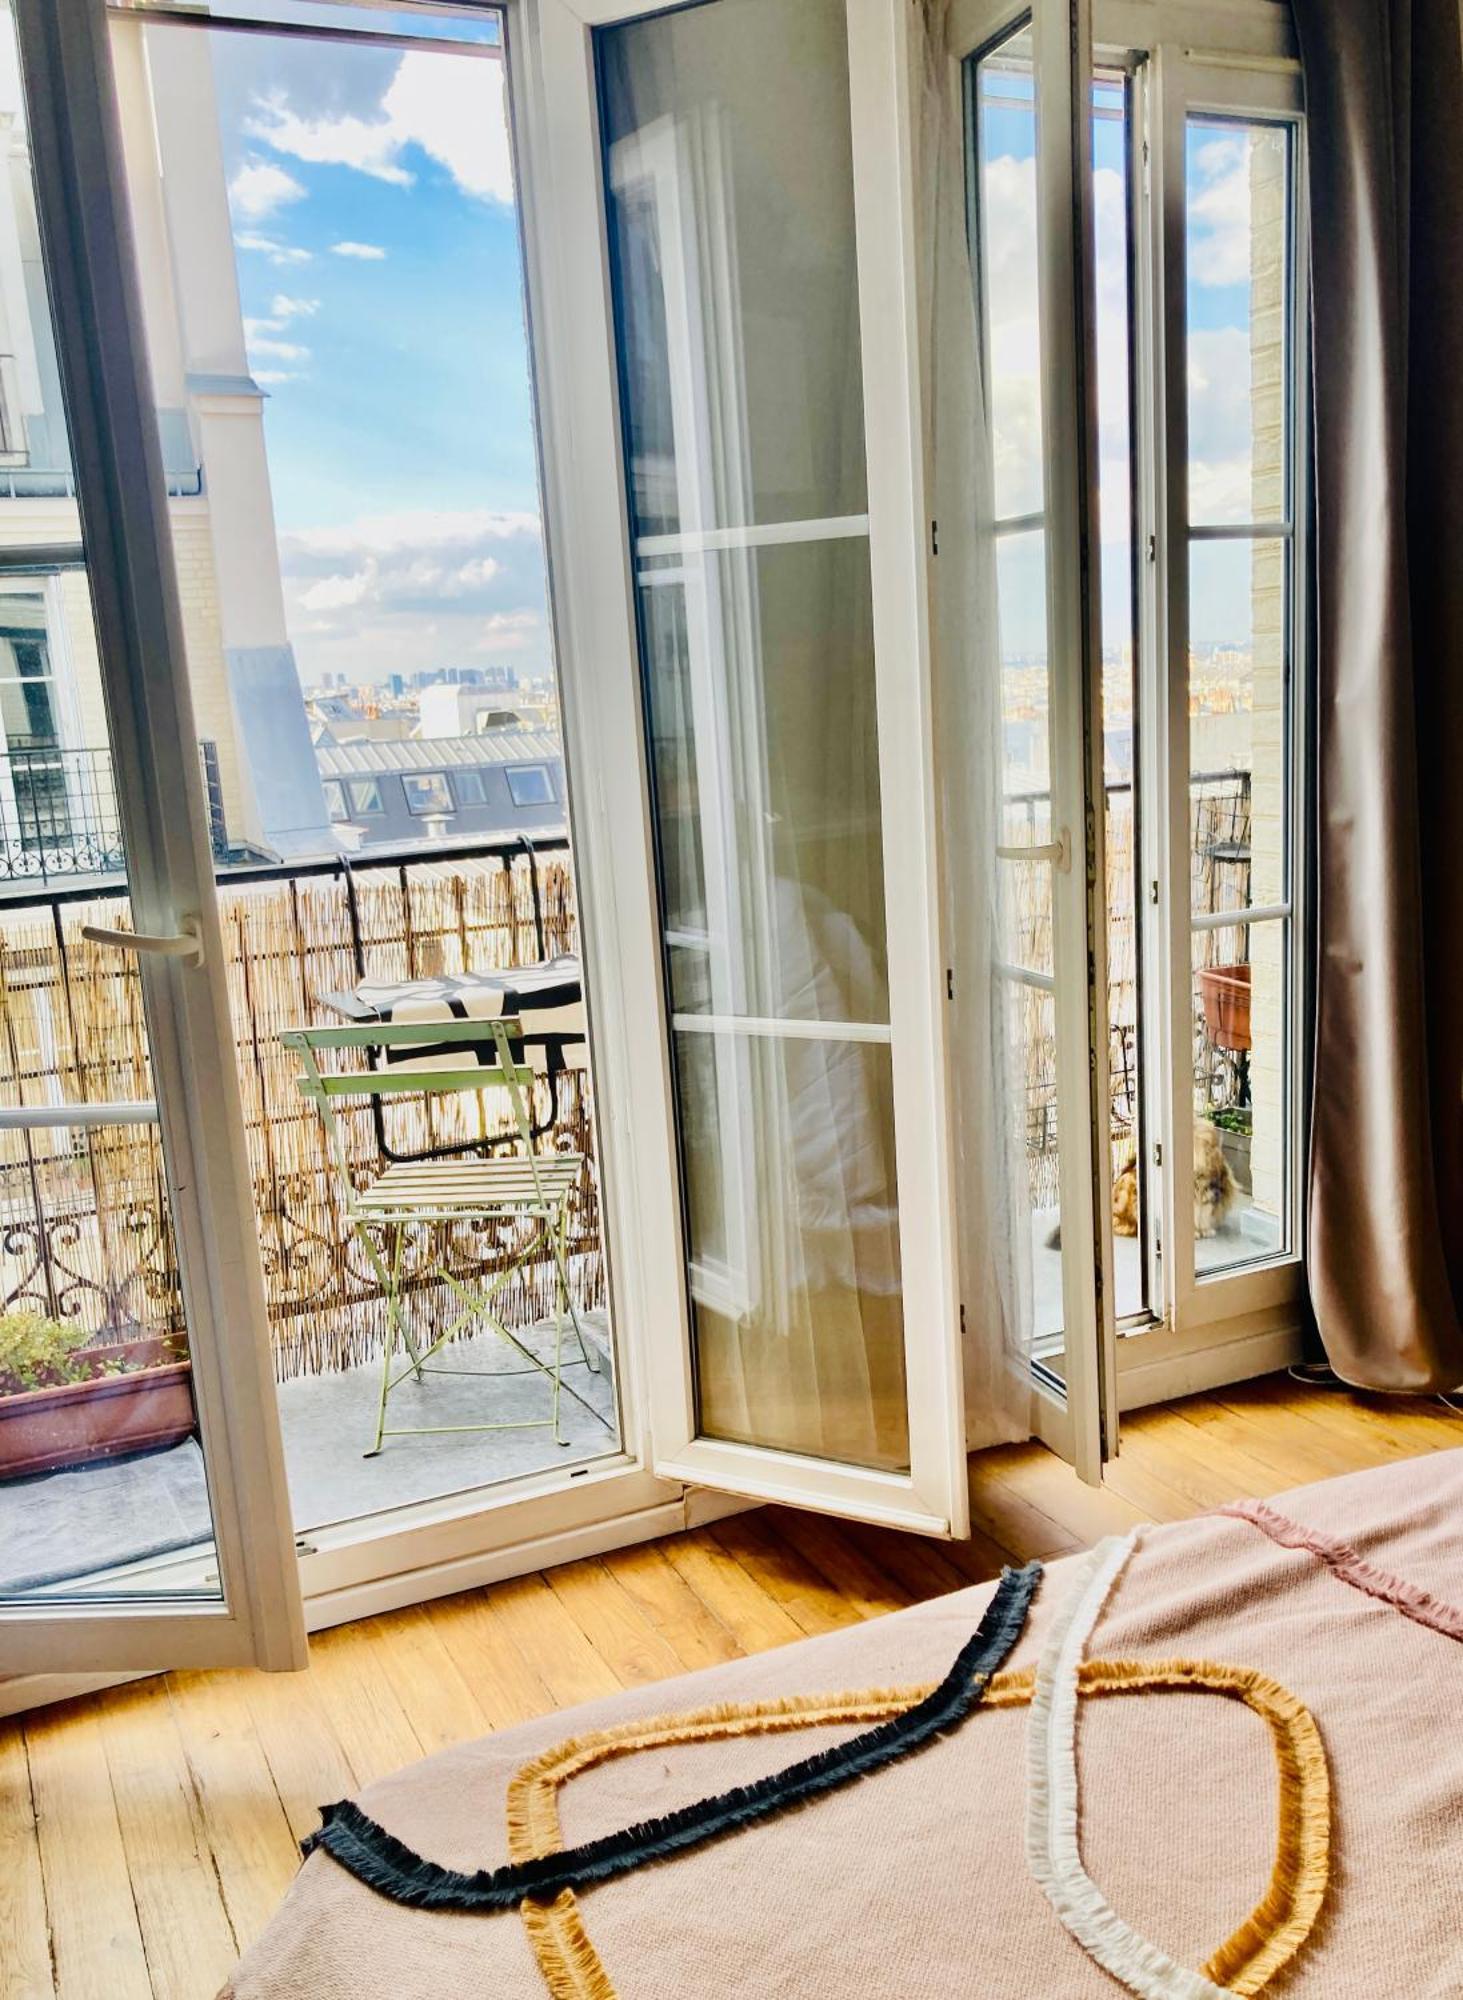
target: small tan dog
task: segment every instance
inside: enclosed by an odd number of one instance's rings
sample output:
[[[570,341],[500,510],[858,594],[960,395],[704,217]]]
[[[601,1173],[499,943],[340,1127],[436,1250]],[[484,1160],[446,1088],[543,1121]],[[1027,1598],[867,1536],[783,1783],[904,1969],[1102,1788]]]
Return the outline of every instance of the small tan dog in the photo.
[[[1216,1128],[1205,1119],[1196,1119],[1193,1142],[1193,1192],[1195,1237],[1212,1237],[1221,1227],[1235,1205],[1237,1186]],[[1112,1218],[1115,1236],[1134,1238],[1139,1234],[1139,1191],[1136,1149],[1130,1145],[1114,1178],[1112,1194]],[[1060,1222],[1047,1239],[1048,1247],[1061,1249]]]
[[[1237,1187],[1216,1128],[1205,1119],[1196,1119],[1193,1138],[1193,1177],[1194,1231],[1197,1238],[1211,1237],[1219,1230],[1234,1206]],[[1114,1234],[1133,1238],[1139,1231],[1139,1198],[1136,1151],[1129,1147],[1113,1183],[1112,1211]]]

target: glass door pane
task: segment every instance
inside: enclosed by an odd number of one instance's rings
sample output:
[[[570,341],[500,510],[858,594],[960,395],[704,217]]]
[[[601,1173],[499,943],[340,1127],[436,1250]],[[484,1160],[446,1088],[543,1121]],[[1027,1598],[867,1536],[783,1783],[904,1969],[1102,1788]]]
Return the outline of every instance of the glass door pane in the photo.
[[[791,24],[778,0],[716,0],[603,30],[598,41],[628,479],[688,1250],[697,1426],[701,1435],[900,1473],[911,1465],[895,1138],[885,874],[849,90],[848,25],[842,0],[806,0]]]
[[[1194,1141],[1194,1276],[1202,1281],[1292,1252],[1297,1131],[1296,958],[1294,904],[1295,787],[1294,574],[1294,129],[1285,123],[1189,113],[1184,131],[1189,554],[1187,582]]]
[[[620,1451],[620,1419],[603,1245],[581,931],[545,567],[502,17],[497,9],[332,8],[333,40],[286,4],[253,9],[277,28],[243,33],[142,14],[114,17],[112,37],[194,699],[210,722],[215,854],[280,1416],[297,1532],[347,1542],[380,1516],[429,1502],[477,1506],[524,1478],[571,1477]],[[558,1232],[470,1209],[499,1199],[524,1148],[502,1088],[348,1104],[335,1133],[300,1087],[301,1060],[283,1033],[416,1023],[429,1062],[444,1060],[430,1024],[503,1011],[524,1018],[532,1152],[575,1165]],[[387,1223],[359,1211],[393,1175],[412,1216]],[[328,1065],[360,1069],[374,1054],[329,1051]]]
[[[1081,1146],[1066,1160],[1063,1123],[1074,1116],[1085,1131],[1089,1107],[1063,1099],[1061,1037],[1075,1031],[1059,997],[1081,987],[1086,954],[1079,940],[1059,941],[1057,882],[1070,862],[1073,818],[1054,803],[1056,769],[1080,767],[1071,694],[1058,681],[1071,668],[1051,642],[1054,570],[1071,564],[1070,522],[1052,523],[1048,488],[1055,417],[1046,407],[1053,360],[1043,305],[1043,259],[1054,254],[1049,170],[1043,155],[1043,78],[1030,17],[1006,28],[966,61],[966,102],[973,127],[970,211],[982,327],[1003,714],[1002,984],[1007,992],[1012,1062],[1026,1077],[1025,1145],[1030,1232],[1029,1352],[1038,1379],[1063,1390],[1068,1382],[1065,1264],[1085,1261],[1088,1247],[1063,1235],[1063,1195],[1083,1174]],[[1099,719],[1104,745],[1110,1112],[1113,1148],[1116,1313],[1138,1315],[1146,1303],[1140,1132],[1139,972],[1129,382],[1130,119],[1127,78],[1103,72],[1091,85],[1099,482],[1103,625]]]
[[[0,99],[7,165],[0,192],[0,1029],[0,1672],[304,1661],[292,1545],[284,1531],[278,1440],[258,1393],[257,1247],[236,1198],[237,1101],[211,1081],[205,1111],[195,1096],[214,1066],[221,980],[209,885],[195,870],[205,788],[185,690],[171,677],[172,607],[161,590],[144,415],[131,393],[135,302],[104,215],[116,190],[95,87],[106,78],[101,11],[24,12],[30,97],[21,90],[16,21],[7,0],[0,7]],[[32,115],[44,126],[36,154],[59,165],[40,209],[32,173]],[[80,236],[67,186],[86,187],[88,234]],[[90,567],[90,536],[108,559]]]

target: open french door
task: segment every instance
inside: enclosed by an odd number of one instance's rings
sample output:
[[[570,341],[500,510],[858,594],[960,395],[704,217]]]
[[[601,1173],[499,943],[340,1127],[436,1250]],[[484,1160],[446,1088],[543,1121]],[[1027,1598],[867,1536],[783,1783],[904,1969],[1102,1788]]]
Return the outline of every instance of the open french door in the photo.
[[[640,1407],[655,1470],[668,1478],[939,1534],[964,1534],[968,1522],[948,1010],[952,966],[944,925],[929,627],[931,537],[920,403],[915,115],[923,61],[917,16],[902,0],[707,0],[668,12],[621,0],[530,0],[521,60],[520,140],[535,204],[554,216],[532,271],[567,729],[581,736],[581,852],[603,939],[598,1010],[620,1213],[611,1218],[620,1309],[641,1331]],[[1066,1371],[1042,1378],[1040,1429],[1092,1478],[1102,1463],[1104,1194],[1093,1184],[1106,1136],[1087,1051],[1101,1035],[1100,820],[1090,811],[1090,672],[1098,606],[1086,566],[1088,401],[1076,384],[1082,287],[1079,133],[1060,107],[1083,89],[1065,0],[1035,45],[1048,126],[1040,170],[1054,229],[1044,233],[1042,317],[1048,464],[1077,453],[1048,493],[1054,788],[1053,888],[1060,1025]]]
[[[1043,1122],[1031,1176],[1033,1282],[1029,1329],[1036,1433],[1093,1482],[1116,1445],[1117,1396],[1112,1234],[1101,590],[1099,551],[1092,28],[1089,0],[958,0],[951,13],[951,57],[963,66],[969,176],[970,239],[979,303],[1002,689],[1004,842],[999,851],[1007,929],[999,974],[1029,1054],[1030,1123]]]
[[[74,496],[55,501],[56,536],[46,547],[0,534],[5,589],[64,592],[70,619],[93,622],[129,894],[130,930],[88,924],[84,899],[56,915],[55,953],[95,952],[114,965],[118,1058],[75,1102],[27,1103],[19,1064],[0,1119],[6,1166],[29,1173],[36,1233],[60,1231],[80,1276],[67,1299],[22,1299],[57,1323],[105,1298],[104,1352],[90,1435],[110,1467],[102,1502],[90,1474],[54,1468],[39,1434],[30,1479],[7,1490],[7,1580],[0,1589],[0,1677],[251,1663],[279,1670],[305,1664],[304,1625],[267,1347],[263,1297],[203,796],[123,179],[103,0],[18,0],[3,16],[5,71],[15,80],[16,42],[25,84],[9,171],[32,169]],[[130,1296],[109,1267],[109,1244],[135,1223],[116,1158],[137,1159],[139,1133],[155,1133],[147,1199],[167,1218],[141,1290]],[[6,976],[7,1029],[20,1034],[46,975],[30,961],[31,984]],[[159,1424],[176,1438],[168,1452],[128,1456],[128,1443],[156,1442]]]

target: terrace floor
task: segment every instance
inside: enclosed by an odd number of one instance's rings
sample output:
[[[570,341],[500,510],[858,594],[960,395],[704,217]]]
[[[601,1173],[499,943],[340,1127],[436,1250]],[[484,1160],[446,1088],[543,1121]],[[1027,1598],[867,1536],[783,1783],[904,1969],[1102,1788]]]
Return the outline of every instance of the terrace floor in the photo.
[[[1195,1264],[1201,1277],[1271,1257],[1280,1249],[1279,1221],[1243,1197],[1213,1236],[1195,1239]],[[1035,1210],[1032,1215],[1032,1304],[1033,1334],[1037,1340],[1059,1334],[1063,1325],[1061,1248],[1051,1240],[1061,1217],[1059,1209]],[[1144,1311],[1142,1245],[1136,1237],[1113,1237],[1115,1306],[1118,1320]]]
[[[971,1460],[972,1540],[952,1545],[775,1508],[315,1634],[307,1674],[173,1673],[0,1723],[0,1820],[7,1838],[0,1915],[0,1993],[40,2000],[196,2000],[217,1990],[289,1889],[320,1801],[354,1795],[369,1782],[427,1753],[571,1704],[824,1632],[996,1575],[1003,1563],[1059,1555],[1142,1520],[1175,1520],[1224,1502],[1463,1442],[1463,1423],[1437,1402],[1304,1387],[1279,1375],[1125,1417],[1121,1455],[1094,1490],[1039,1445],[1004,1447]]]
[[[283,1383],[277,1391],[294,1521],[299,1533],[597,1457],[619,1446],[607,1319],[601,1312],[584,1315],[585,1332],[601,1370],[595,1374],[580,1359],[571,1333],[565,1335],[560,1446],[547,1426],[552,1385],[491,1333],[456,1342],[439,1358],[442,1368],[483,1373],[430,1374],[421,1385],[407,1381],[392,1394],[388,1419],[394,1426],[532,1422],[533,1428],[388,1436],[378,1457],[363,1457],[374,1437],[381,1374],[379,1362]],[[206,1548],[211,1533],[202,1455],[195,1440],[164,1451],[0,1485],[0,1593],[75,1594],[126,1566]],[[551,1356],[555,1328],[550,1320],[521,1336],[544,1358]]]

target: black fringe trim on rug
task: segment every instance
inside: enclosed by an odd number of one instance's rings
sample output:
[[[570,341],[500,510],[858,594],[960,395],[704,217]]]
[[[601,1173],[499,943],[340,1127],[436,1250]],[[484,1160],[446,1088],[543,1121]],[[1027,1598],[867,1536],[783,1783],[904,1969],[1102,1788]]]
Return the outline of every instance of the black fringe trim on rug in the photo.
[[[1033,1562],[1017,1570],[1007,1569],[978,1627],[938,1686],[901,1714],[763,1778],[583,1844],[528,1861],[470,1873],[451,1870],[420,1857],[348,1800],[322,1808],[322,1827],[301,1845],[306,1856],[319,1846],[366,1885],[394,1901],[429,1910],[489,1911],[516,1908],[526,1898],[551,1900],[561,1892],[602,1883],[824,1795],[920,1749],[961,1724],[981,1701],[991,1677],[1002,1667],[1020,1637],[1043,1567]]]

